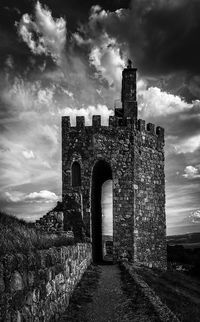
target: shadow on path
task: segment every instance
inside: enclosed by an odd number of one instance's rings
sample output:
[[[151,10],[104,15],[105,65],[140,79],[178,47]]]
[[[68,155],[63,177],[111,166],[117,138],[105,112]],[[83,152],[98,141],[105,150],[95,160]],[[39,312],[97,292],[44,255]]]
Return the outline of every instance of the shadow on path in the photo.
[[[156,322],[160,321],[156,315],[152,307],[144,297],[127,272],[123,271],[116,265],[111,265],[112,263],[101,263],[101,265],[91,265],[85,273],[81,281],[76,288],[66,311],[60,319],[59,322],[87,322],[128,322],[132,321],[137,322]]]

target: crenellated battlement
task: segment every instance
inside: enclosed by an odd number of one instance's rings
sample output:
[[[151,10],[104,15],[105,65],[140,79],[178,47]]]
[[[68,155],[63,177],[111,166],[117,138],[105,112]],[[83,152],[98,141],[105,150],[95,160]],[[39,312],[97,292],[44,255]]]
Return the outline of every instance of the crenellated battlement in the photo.
[[[155,136],[161,141],[164,141],[164,130],[163,128],[159,126],[155,127],[156,126],[152,123],[148,123],[146,124],[145,120],[140,119],[136,121],[129,117],[125,118],[126,119],[115,116],[109,116],[109,124],[107,125],[102,125],[101,120],[101,116],[99,115],[93,115],[92,120],[92,125],[90,126],[85,125],[85,117],[83,116],[76,116],[76,124],[75,126],[71,126],[70,120],[70,116],[63,116],[62,119],[62,124],[63,130],[68,130],[66,131],[74,130],[72,131],[76,130],[79,131],[84,129],[85,128],[92,129],[97,130],[101,128],[107,129],[111,128],[110,129],[118,127],[122,129],[124,128],[125,129],[130,128],[132,131],[139,132]]]

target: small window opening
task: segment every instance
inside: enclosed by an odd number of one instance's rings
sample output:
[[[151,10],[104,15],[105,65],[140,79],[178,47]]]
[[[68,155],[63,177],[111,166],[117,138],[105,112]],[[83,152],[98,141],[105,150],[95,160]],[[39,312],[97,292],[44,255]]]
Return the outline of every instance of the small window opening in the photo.
[[[81,186],[81,168],[79,163],[75,161],[72,165],[72,185],[73,187],[80,186]]]

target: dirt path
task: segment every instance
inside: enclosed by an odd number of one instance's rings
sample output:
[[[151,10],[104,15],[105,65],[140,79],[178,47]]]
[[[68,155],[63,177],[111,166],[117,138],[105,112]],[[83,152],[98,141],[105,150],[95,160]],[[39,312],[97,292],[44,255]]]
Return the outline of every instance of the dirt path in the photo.
[[[128,322],[132,321],[137,322],[157,322],[159,321],[151,306],[142,295],[136,285],[134,285],[129,275],[125,272],[121,272],[117,265],[100,265],[102,266],[90,267],[87,271],[78,287],[75,291],[68,308],[60,320],[60,322],[69,322],[67,321],[80,322]]]

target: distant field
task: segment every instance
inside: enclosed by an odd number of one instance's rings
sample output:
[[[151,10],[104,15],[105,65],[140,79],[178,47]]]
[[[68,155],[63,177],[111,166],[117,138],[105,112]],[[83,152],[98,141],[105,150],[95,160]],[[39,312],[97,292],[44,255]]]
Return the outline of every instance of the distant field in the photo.
[[[167,241],[168,245],[173,246],[177,245],[181,245],[185,248],[191,248],[189,249],[196,248],[200,248],[200,233],[192,233],[194,234],[177,235],[173,236],[169,236],[167,237]]]
[[[155,292],[161,298],[162,302],[166,304],[177,316],[182,322],[200,322],[200,282],[198,279],[174,270],[172,271],[169,270],[165,272],[160,271],[146,268],[142,268],[138,269],[138,272],[143,278],[147,283]]]
[[[194,243],[187,243],[183,242],[185,243],[170,243],[169,245],[171,246],[180,245],[184,247],[185,248],[189,249],[193,249],[200,248],[200,242]]]

